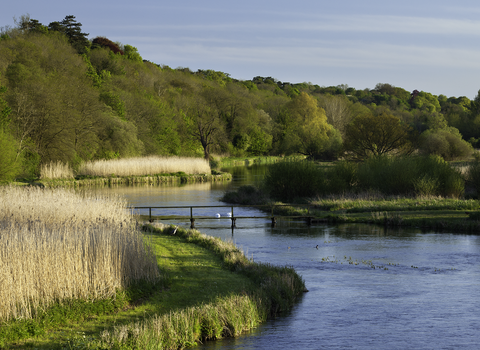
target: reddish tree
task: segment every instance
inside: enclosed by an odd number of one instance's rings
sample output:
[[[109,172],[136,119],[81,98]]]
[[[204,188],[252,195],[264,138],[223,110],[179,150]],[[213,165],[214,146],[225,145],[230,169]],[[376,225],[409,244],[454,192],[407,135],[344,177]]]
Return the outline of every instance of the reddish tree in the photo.
[[[119,46],[110,40],[104,37],[96,37],[92,42],[93,45],[97,45],[102,47],[106,47],[108,48],[116,54],[119,53],[122,55],[124,55],[123,49],[122,51],[119,47]]]

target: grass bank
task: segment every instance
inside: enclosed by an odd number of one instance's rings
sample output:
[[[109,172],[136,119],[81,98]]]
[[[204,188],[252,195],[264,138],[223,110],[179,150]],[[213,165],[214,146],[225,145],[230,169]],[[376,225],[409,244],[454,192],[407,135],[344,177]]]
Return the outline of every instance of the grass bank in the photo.
[[[103,333],[97,345],[112,348],[122,347],[148,349],[174,349],[181,348],[201,342],[229,336],[236,336],[257,326],[268,318],[290,309],[297,297],[305,291],[304,281],[291,267],[280,267],[254,262],[248,259],[241,250],[232,244],[213,237],[207,236],[195,230],[177,229],[175,236],[169,236],[174,228],[154,228],[149,225],[148,229],[163,242],[167,240],[177,242],[192,244],[196,247],[201,247],[214,255],[217,260],[217,268],[225,276],[221,278],[213,271],[205,270],[203,275],[199,275],[199,270],[204,269],[202,262],[197,256],[191,257],[199,264],[190,273],[183,269],[176,269],[173,261],[176,273],[174,278],[180,279],[179,283],[172,284],[171,290],[163,295],[171,301],[164,304],[170,306],[159,313],[140,321],[115,327]]]
[[[238,191],[225,193],[222,201],[244,205],[275,204],[273,212],[275,216],[301,216],[310,217],[313,221],[339,223],[371,223],[394,226],[419,227],[432,230],[447,230],[461,232],[480,232],[480,206],[478,198],[480,191],[480,162],[476,161],[462,167],[454,166],[437,157],[402,157],[398,158],[376,157],[362,163],[340,162],[328,165],[305,161],[293,161],[277,163],[270,166],[263,183],[257,188],[250,186],[239,187]],[[284,203],[297,203],[295,204],[280,206]],[[271,206],[264,209],[271,213]]]
[[[86,349],[155,348],[175,349],[188,346],[201,341],[236,335],[255,327],[266,319],[290,308],[295,300],[305,289],[304,281],[290,267],[278,267],[251,262],[237,246],[222,240],[204,235],[194,230],[178,229],[175,235],[171,235],[172,227],[154,227],[149,225],[144,228],[144,237],[155,256],[162,277],[160,283],[138,283],[103,300],[93,301],[87,298],[71,299],[51,305],[27,320],[18,318],[3,322],[0,333],[0,344],[2,348]]]
[[[416,227],[428,230],[477,233],[480,233],[480,200],[474,199],[462,199],[446,198],[438,196],[420,196],[412,197],[390,196],[384,195],[378,192],[367,192],[354,194],[297,199],[296,203],[288,203],[273,201],[261,190],[252,186],[244,186],[233,192],[226,192],[222,200],[226,202],[245,205],[266,205],[258,208],[274,216],[281,216],[310,217],[313,223],[317,222],[328,223],[364,223],[403,227]]]
[[[147,185],[170,184],[178,185],[182,184],[223,181],[232,181],[232,175],[228,173],[204,174],[189,175],[189,174],[180,173],[164,174],[148,176],[127,176],[123,177],[111,176],[106,177],[84,176],[79,176],[69,179],[51,179],[45,178],[35,182],[35,184],[47,187],[77,187],[100,186],[123,185],[132,185],[143,184]]]
[[[288,157],[272,156],[250,157],[229,157],[213,156],[213,158],[210,162],[211,168],[219,169],[223,167],[242,166],[247,166],[255,164],[269,164],[276,163],[282,161],[286,159],[300,159],[305,157]]]

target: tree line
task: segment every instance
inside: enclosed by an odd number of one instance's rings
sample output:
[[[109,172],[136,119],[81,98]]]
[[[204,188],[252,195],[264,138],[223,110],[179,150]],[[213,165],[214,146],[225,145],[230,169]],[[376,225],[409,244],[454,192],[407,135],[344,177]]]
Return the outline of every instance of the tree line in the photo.
[[[174,69],[144,60],[134,46],[114,42],[100,35],[90,41],[73,15],[68,15],[63,20],[45,25],[27,16],[22,16],[13,27],[2,27],[0,34],[0,179],[10,179],[20,176],[29,178],[37,176],[40,165],[52,161],[62,161],[76,168],[84,161],[148,155],[198,156],[209,159],[214,152],[233,156],[302,154],[314,159],[334,160],[340,158],[363,160],[373,155],[422,153],[439,155],[448,160],[468,157],[480,141],[480,98],[435,96],[430,93],[416,90],[412,92],[384,83],[377,84],[373,89],[358,90],[347,85],[324,87],[310,83],[281,82],[274,78],[258,76],[246,81],[234,79],[227,73],[211,70],[192,71],[188,68],[179,67]]]

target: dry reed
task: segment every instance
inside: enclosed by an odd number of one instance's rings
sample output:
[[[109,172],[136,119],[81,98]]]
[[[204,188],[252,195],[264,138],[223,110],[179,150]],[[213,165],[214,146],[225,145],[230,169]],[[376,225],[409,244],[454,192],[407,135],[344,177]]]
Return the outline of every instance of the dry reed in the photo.
[[[70,190],[53,190],[37,188],[22,188],[6,187],[0,189],[0,320],[27,318],[34,317],[38,308],[44,309],[56,302],[71,299],[96,300],[114,296],[117,290],[129,286],[133,281],[142,279],[155,282],[159,277],[159,272],[154,255],[145,244],[142,236],[126,209],[126,203],[121,200],[104,197],[81,196]]]
[[[209,162],[202,158],[163,157],[151,156],[149,157],[141,157],[124,159],[102,160],[84,163],[79,170],[79,175],[94,176],[141,176],[161,174],[167,174],[181,172],[188,174],[211,174]]]
[[[74,174],[72,168],[67,164],[58,161],[56,162],[52,162],[45,164],[40,167],[40,179],[51,179],[74,178]]]

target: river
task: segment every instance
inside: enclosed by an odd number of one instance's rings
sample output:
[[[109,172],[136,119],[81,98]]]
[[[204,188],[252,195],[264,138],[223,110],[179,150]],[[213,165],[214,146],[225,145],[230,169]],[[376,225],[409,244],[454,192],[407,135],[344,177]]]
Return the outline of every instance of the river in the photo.
[[[255,260],[275,264],[293,266],[304,278],[309,292],[302,296],[291,312],[268,322],[249,333],[237,338],[208,342],[194,349],[480,349],[480,236],[459,234],[426,232],[414,229],[387,229],[383,227],[366,225],[333,225],[319,224],[308,227],[303,221],[278,221],[276,227],[272,228],[269,219],[238,219],[234,230],[226,216],[230,208],[211,208],[193,213],[204,216],[212,216],[212,220],[198,220],[195,225],[202,232],[233,241]],[[266,167],[253,166],[233,168],[234,180],[230,183],[213,183],[188,185],[179,187],[159,186],[122,187],[100,190],[125,196],[131,206],[223,205],[219,200],[224,191],[261,180]],[[254,208],[234,208],[234,216],[266,216]],[[189,215],[189,209],[172,209],[160,214]],[[174,224],[189,227],[190,221],[173,221]],[[219,220],[214,217],[216,213],[223,215]]]

